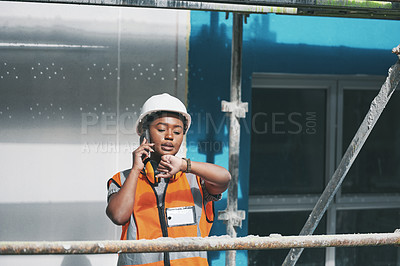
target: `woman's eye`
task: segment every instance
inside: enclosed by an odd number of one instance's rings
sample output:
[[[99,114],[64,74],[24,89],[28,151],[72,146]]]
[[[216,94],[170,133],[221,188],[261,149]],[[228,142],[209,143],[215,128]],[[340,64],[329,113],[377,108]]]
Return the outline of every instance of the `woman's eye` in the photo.
[[[179,135],[182,133],[177,131],[175,132],[174,133],[174,134]]]
[[[164,132],[166,130],[162,129],[158,129],[159,132]]]

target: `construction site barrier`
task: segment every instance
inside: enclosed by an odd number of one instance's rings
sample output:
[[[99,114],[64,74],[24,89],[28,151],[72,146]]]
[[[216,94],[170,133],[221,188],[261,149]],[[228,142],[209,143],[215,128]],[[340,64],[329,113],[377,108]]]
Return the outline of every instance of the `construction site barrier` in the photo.
[[[204,238],[194,237],[196,238],[160,238],[152,240],[92,241],[64,241],[56,242],[36,241],[20,242],[14,241],[0,242],[0,255],[44,255],[77,254],[99,254],[122,253],[140,253],[163,252],[198,251],[243,250],[280,249],[299,248],[314,248],[339,247],[374,246],[400,245],[400,230],[398,229],[393,233],[344,234],[340,235],[322,235],[300,236],[282,236],[278,234],[273,234],[267,237],[251,236],[236,238],[232,238],[228,236],[216,236]]]

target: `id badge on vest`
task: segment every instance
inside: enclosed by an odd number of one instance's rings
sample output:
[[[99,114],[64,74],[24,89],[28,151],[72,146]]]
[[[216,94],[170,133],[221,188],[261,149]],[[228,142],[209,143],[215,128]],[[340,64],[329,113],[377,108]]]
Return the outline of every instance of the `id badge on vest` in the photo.
[[[167,226],[170,227],[181,226],[192,225],[196,224],[196,220],[195,207],[193,206],[189,206],[185,207],[167,208],[166,207]]]

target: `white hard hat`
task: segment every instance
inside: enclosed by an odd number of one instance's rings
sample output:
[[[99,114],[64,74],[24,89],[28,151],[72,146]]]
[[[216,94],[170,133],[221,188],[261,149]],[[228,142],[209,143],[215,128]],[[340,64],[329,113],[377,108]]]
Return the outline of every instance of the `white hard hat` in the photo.
[[[143,133],[143,123],[146,122],[146,116],[147,116],[153,113],[162,111],[179,113],[185,117],[186,121],[186,128],[185,134],[190,127],[191,121],[191,116],[187,112],[185,105],[177,98],[168,94],[168,93],[161,94],[155,95],[151,97],[144,103],[142,107],[140,116],[136,122],[136,131],[139,136]]]

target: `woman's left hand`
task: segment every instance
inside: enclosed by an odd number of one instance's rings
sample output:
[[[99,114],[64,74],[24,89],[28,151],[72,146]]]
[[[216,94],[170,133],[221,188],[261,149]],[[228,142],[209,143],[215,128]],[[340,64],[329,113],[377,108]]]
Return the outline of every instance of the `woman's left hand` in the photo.
[[[171,155],[165,155],[163,156],[162,156],[157,170],[161,173],[157,175],[157,177],[162,178],[170,178],[183,169],[184,160],[178,157]]]

